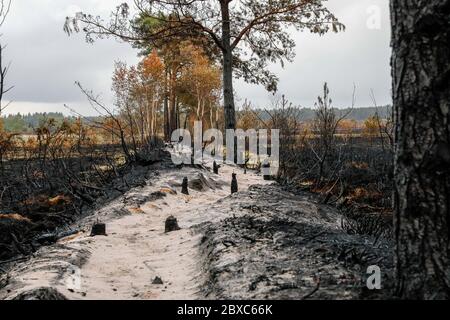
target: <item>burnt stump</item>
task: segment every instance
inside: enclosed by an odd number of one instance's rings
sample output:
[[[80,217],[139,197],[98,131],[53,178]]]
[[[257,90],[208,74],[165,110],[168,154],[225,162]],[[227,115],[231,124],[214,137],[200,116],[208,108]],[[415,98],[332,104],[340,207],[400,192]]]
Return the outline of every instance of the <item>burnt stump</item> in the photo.
[[[106,224],[104,223],[95,223],[92,227],[91,232],[91,236],[106,236]]]
[[[238,191],[238,187],[237,176],[234,172],[232,175],[231,190],[231,194],[237,193]]]
[[[188,179],[186,176],[183,180],[182,185],[182,189],[181,193],[187,195],[189,195],[188,184]]]
[[[173,216],[171,216],[167,218],[165,224],[165,233],[167,233],[180,230],[181,228],[179,227],[177,219]]]
[[[213,173],[215,174],[219,174],[219,164],[218,166],[215,160],[213,163]]]

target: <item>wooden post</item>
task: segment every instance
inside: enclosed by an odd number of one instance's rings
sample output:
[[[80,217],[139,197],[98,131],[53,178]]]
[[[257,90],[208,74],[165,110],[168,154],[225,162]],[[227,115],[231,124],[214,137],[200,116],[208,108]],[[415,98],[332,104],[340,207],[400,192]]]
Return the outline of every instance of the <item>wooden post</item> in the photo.
[[[183,180],[182,185],[182,190],[181,192],[186,195],[189,195],[188,186],[188,179],[186,176]]]
[[[232,175],[231,190],[231,194],[233,194],[237,192],[238,192],[238,184],[237,180],[236,175],[234,172]]]
[[[270,174],[268,175],[264,174],[263,177],[264,180],[272,180],[272,176]],[[269,169],[270,172],[270,163],[266,162],[268,163],[264,163],[262,166],[262,168]],[[265,171],[264,169],[263,172]]]
[[[219,167],[216,162],[215,160],[213,163],[213,170],[214,174],[219,174]]]

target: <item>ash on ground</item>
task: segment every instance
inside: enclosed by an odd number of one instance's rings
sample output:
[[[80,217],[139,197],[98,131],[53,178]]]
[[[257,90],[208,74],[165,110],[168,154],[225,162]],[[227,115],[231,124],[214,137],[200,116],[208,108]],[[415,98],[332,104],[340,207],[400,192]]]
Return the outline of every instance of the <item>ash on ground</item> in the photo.
[[[277,184],[265,186],[251,186],[248,191],[239,193],[215,204],[209,211],[221,216],[230,216],[224,220],[207,223],[197,227],[198,231],[204,234],[201,245],[201,252],[206,280],[202,288],[204,294],[207,298],[232,299],[372,299],[389,297],[392,283],[392,253],[390,240],[366,235],[350,235],[340,227],[342,216],[335,208],[317,203],[311,194],[295,194],[282,190]],[[380,266],[382,290],[368,290],[367,285],[368,274],[367,268],[373,265]]]

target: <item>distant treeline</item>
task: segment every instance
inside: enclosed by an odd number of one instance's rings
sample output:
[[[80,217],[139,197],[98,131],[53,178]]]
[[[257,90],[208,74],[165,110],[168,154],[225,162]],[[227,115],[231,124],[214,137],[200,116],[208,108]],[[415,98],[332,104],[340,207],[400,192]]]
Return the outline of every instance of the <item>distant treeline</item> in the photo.
[[[66,116],[62,113],[56,112],[51,112],[47,113],[34,113],[9,115],[2,117],[3,129],[9,132],[24,133],[24,134],[33,133],[34,129],[38,127],[44,120],[52,118],[56,120],[57,123],[61,123],[64,120],[69,121],[74,121],[76,117],[70,116]],[[384,106],[382,107],[371,107],[353,108],[350,113],[346,118],[351,120],[362,121],[372,116],[377,112],[381,119],[385,119],[391,116],[392,106]],[[315,111],[311,108],[301,108],[295,113],[300,120],[306,121],[313,120],[315,116]],[[270,117],[266,110],[258,109],[254,111],[260,114],[261,120],[268,120]],[[335,109],[336,113],[340,115],[348,113],[350,109],[346,108],[347,109]],[[96,117],[90,117],[85,120],[94,120]]]
[[[64,119],[68,120],[72,120],[75,118],[66,116],[62,113],[56,112],[50,112],[48,113],[33,113],[23,114],[19,113],[14,115],[9,115],[2,117],[1,121],[3,125],[3,129],[9,132],[24,133],[32,133],[35,128],[38,128],[41,123],[47,119],[55,119],[57,123],[61,123]]]
[[[366,107],[338,109],[334,109],[338,117],[347,114],[346,119],[359,121],[363,121],[373,116],[377,113],[381,119],[387,119],[391,117],[392,110],[392,106],[388,105],[389,106],[373,107]],[[295,107],[296,111],[290,113],[297,116],[298,120],[305,121],[309,121],[315,119],[315,110],[311,108],[296,108]],[[267,113],[271,110],[256,109],[255,112],[257,112],[262,120],[266,120],[270,119],[270,115]]]

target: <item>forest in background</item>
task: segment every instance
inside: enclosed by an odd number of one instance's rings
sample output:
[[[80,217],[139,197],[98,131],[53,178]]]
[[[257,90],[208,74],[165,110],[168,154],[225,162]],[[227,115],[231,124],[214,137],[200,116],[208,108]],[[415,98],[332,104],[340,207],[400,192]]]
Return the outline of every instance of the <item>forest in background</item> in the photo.
[[[63,114],[62,112],[43,112],[45,113],[9,114],[0,119],[0,122],[2,122],[3,130],[10,133],[33,134],[36,128],[47,119],[54,119],[57,123],[61,123],[65,120],[72,122],[76,121],[77,117]],[[348,114],[345,119],[359,121],[364,121],[378,114],[381,119],[386,119],[390,117],[392,110],[392,106],[384,106],[380,107],[354,107],[349,114],[349,108],[340,108],[335,110],[337,115],[344,114]],[[315,112],[313,108],[297,108],[300,109],[294,113],[298,115],[300,121],[308,121],[313,120],[315,116]],[[267,120],[270,116],[264,109],[256,108],[254,111],[259,114],[261,118]],[[98,117],[92,116],[87,116],[83,118],[91,121],[98,120]],[[237,112],[239,114],[239,108]]]

